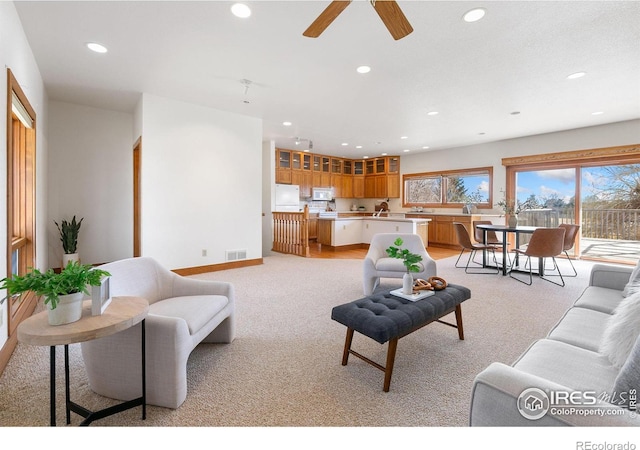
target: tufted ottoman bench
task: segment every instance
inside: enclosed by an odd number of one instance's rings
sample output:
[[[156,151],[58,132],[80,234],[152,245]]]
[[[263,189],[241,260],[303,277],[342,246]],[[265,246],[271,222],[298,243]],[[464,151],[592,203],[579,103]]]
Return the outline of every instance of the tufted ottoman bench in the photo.
[[[398,340],[430,323],[436,321],[457,328],[459,339],[464,340],[461,308],[460,304],[471,297],[470,290],[464,286],[449,284],[444,290],[438,291],[433,295],[414,302],[392,295],[389,291],[373,295],[348,303],[334,307],[332,311],[331,318],[347,327],[346,337],[342,360],[342,365],[347,365],[349,353],[381,370],[385,373],[383,390],[388,393],[394,363]],[[385,367],[351,349],[353,336],[356,331],[382,344],[389,342]],[[452,312],[455,312],[456,324],[447,323],[439,319]]]

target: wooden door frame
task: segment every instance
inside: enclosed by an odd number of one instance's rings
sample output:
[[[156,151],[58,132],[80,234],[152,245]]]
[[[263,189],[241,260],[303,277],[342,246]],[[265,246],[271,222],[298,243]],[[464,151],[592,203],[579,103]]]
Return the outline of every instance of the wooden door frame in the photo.
[[[141,137],[139,137],[133,147],[133,256],[137,257],[141,256],[141,222],[140,218],[141,208],[140,183],[141,150]]]

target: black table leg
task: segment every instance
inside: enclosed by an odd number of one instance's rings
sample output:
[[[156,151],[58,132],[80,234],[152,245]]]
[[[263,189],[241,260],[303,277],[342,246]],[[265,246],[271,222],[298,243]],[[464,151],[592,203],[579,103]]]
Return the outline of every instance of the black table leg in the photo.
[[[55,383],[56,379],[55,370],[55,363],[56,355],[55,346],[50,346],[50,426],[56,426],[56,406]]]
[[[71,411],[70,388],[70,382],[69,377],[70,379],[69,362],[69,352],[68,345],[65,345],[64,348],[65,370],[65,401],[66,417],[66,421],[67,425],[71,424]]]
[[[142,405],[142,419],[145,420],[146,418],[146,350],[145,327],[145,323],[146,319],[143,319],[141,323],[141,328],[142,340],[141,344],[142,352]]]

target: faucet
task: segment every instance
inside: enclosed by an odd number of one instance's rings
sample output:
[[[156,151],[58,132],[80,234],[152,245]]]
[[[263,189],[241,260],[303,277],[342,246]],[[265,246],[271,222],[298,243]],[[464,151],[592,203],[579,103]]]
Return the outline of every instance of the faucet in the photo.
[[[381,209],[377,211],[379,212],[374,213],[373,216],[376,217],[380,217],[380,215],[385,211],[382,207]]]

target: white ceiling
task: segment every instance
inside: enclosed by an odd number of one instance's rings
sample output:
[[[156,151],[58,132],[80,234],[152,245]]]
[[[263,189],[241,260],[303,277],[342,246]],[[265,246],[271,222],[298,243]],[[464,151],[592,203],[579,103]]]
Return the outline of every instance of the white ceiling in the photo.
[[[274,139],[278,147],[295,148],[295,137],[313,141],[313,152],[356,158],[390,154],[447,148],[640,118],[640,1],[485,1],[398,1],[415,32],[395,42],[368,1],[354,1],[317,40],[301,35],[330,1],[246,1],[253,11],[249,19],[240,19],[229,13],[232,2],[220,1],[83,1],[19,1],[15,4],[51,99],[131,112],[143,92],[264,119],[264,139]],[[461,16],[473,7],[484,7],[488,13],[481,21],[469,24]],[[110,50],[102,55],[87,51],[85,42],[100,42]],[[366,76],[356,73],[356,67],[365,64],[373,68]],[[567,75],[580,71],[587,72],[583,79],[567,80]],[[251,80],[247,91],[241,80]],[[291,127],[282,126],[282,121],[292,121]]]

